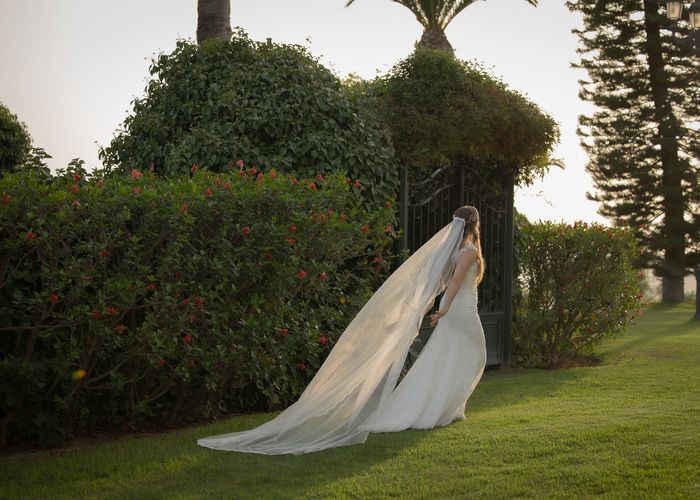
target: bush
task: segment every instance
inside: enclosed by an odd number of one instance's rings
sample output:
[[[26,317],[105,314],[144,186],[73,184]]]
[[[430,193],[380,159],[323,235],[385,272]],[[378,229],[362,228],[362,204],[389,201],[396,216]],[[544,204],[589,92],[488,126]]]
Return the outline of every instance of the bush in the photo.
[[[634,316],[639,313],[638,306],[642,296],[638,287],[638,273],[630,266],[638,251],[633,235],[628,229],[608,228],[597,224],[577,223],[570,225],[546,222],[534,224],[525,223],[521,234],[523,251],[520,277],[523,296],[519,303],[513,331],[513,359],[517,364],[530,367],[555,368],[589,354],[593,345],[624,330]]]
[[[40,438],[44,445],[59,442],[81,429],[159,426],[217,416],[222,412],[281,407],[297,398],[352,317],[386,275],[393,209],[366,212],[360,191],[339,174],[307,179],[244,167],[223,175],[197,170],[190,177],[166,180],[134,170],[129,176],[104,179],[98,174],[88,176],[78,162],[48,182],[36,172],[9,173],[0,179],[0,405],[2,442]]]
[[[239,30],[230,41],[211,40],[200,46],[186,41],[179,41],[173,54],[159,56],[151,66],[152,80],[148,83],[145,96],[134,101],[133,114],[127,118],[109,146],[99,152],[107,168],[124,172],[153,165],[156,172],[169,176],[186,171],[193,162],[217,172],[224,171],[231,160],[242,158],[252,167],[271,166],[282,172],[294,172],[298,175],[308,177],[344,169],[349,176],[367,186],[364,192],[369,206],[380,207],[398,188],[397,166],[388,137],[382,133],[376,117],[368,110],[351,101],[340,81],[301,46],[252,41]]]
[[[536,177],[544,174],[553,161],[550,155],[559,137],[559,130],[555,121],[534,103],[490,75],[474,63],[462,61],[443,51],[420,48],[395,66],[387,76],[379,78],[369,85],[361,82],[348,82],[355,93],[373,94],[374,101],[388,124],[398,159],[412,170],[424,170],[429,174],[437,167],[467,160],[486,164],[483,171],[496,165],[516,169],[516,184],[528,184]]]
[[[31,149],[31,138],[25,124],[19,121],[18,117],[10,112],[8,108],[0,103],[0,172],[9,171],[13,171],[23,163],[29,154]]]

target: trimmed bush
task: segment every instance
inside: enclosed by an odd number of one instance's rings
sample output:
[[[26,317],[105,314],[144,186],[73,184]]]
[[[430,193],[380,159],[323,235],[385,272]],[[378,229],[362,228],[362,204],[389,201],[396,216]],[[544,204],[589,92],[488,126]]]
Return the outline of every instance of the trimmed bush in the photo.
[[[350,100],[341,82],[301,46],[253,41],[239,29],[230,41],[212,40],[200,45],[180,40],[173,53],[159,56],[151,66],[152,80],[148,83],[145,96],[134,101],[132,115],[128,117],[109,146],[101,150],[101,158],[109,169],[128,173],[133,168],[147,169],[151,164],[156,172],[169,176],[185,171],[194,161],[204,168],[219,172],[224,171],[231,160],[241,158],[254,167],[274,167],[280,172],[292,172],[305,177],[341,170],[368,187],[363,191],[369,206],[380,207],[398,188],[397,166],[389,138],[382,132],[377,119],[369,110],[358,106]]]
[[[219,174],[192,167],[191,178],[180,177],[167,180],[134,169],[128,176],[101,178],[99,173],[88,176],[79,162],[49,181],[35,172],[7,174],[0,179],[0,419],[3,442],[38,439],[45,445],[60,442],[77,431],[98,428],[162,426],[212,417],[224,412],[277,408],[296,400],[352,317],[386,275],[394,213],[389,199],[386,207],[369,213],[363,208],[362,188],[340,174],[304,179],[244,166]]]
[[[13,171],[21,165],[25,161],[31,150],[31,138],[25,124],[19,121],[18,117],[10,111],[7,107],[0,103],[0,172],[9,171]]]
[[[524,222],[521,231],[521,264],[520,285],[523,296],[518,302],[513,332],[514,362],[522,366],[546,368],[556,368],[586,356],[595,344],[624,330],[634,316],[639,313],[639,302],[642,297],[638,287],[638,272],[632,268],[632,263],[638,252],[633,233],[628,229],[608,228],[598,224],[576,223],[572,225],[548,222],[532,224]]]

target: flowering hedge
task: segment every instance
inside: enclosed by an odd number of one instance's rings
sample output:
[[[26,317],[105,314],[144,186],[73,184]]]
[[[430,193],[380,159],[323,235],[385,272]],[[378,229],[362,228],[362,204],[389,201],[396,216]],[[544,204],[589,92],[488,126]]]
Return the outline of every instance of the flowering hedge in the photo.
[[[521,260],[520,289],[523,295],[516,304],[517,308],[513,334],[514,361],[523,366],[555,368],[584,357],[596,343],[607,337],[620,333],[638,313],[642,296],[638,286],[639,274],[631,265],[638,252],[633,234],[628,230],[578,222],[572,225],[548,222],[532,224],[524,222],[520,234]]]
[[[226,173],[203,172],[193,165],[189,176],[166,180],[137,170],[124,177],[101,178],[84,172],[79,162],[50,180],[31,172],[4,175],[0,180],[0,388],[2,443],[39,438],[44,445],[60,442],[77,430],[121,426],[133,428],[207,418],[226,412],[283,406],[297,398],[354,314],[385,275],[393,228],[388,223],[394,216],[391,199],[380,209],[369,213],[362,208],[362,184],[338,174],[306,179],[248,168],[240,162]]]

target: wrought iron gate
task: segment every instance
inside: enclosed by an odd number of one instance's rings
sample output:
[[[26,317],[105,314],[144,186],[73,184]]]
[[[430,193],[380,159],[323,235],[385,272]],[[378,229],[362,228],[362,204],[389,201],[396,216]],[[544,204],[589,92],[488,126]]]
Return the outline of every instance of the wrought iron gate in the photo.
[[[507,171],[497,176],[496,181],[485,179],[469,165],[455,165],[438,169],[423,179],[410,179],[407,171],[404,167],[401,172],[401,188],[399,197],[400,221],[403,232],[397,246],[398,250],[409,249],[412,253],[451,220],[455,209],[463,205],[473,205],[479,210],[481,221],[481,244],[486,266],[484,278],[479,287],[479,313],[485,334],[487,350],[487,366],[507,367],[510,362],[511,343],[513,223],[513,175]],[[407,369],[432,331],[427,318],[407,360]]]

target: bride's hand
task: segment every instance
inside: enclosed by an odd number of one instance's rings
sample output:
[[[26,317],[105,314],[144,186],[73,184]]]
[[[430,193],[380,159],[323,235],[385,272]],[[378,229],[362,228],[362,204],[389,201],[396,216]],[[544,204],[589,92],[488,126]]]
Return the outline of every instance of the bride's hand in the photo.
[[[447,310],[440,310],[430,316],[431,320],[430,324],[432,328],[433,327],[437,324],[438,320],[442,317],[447,313]]]

